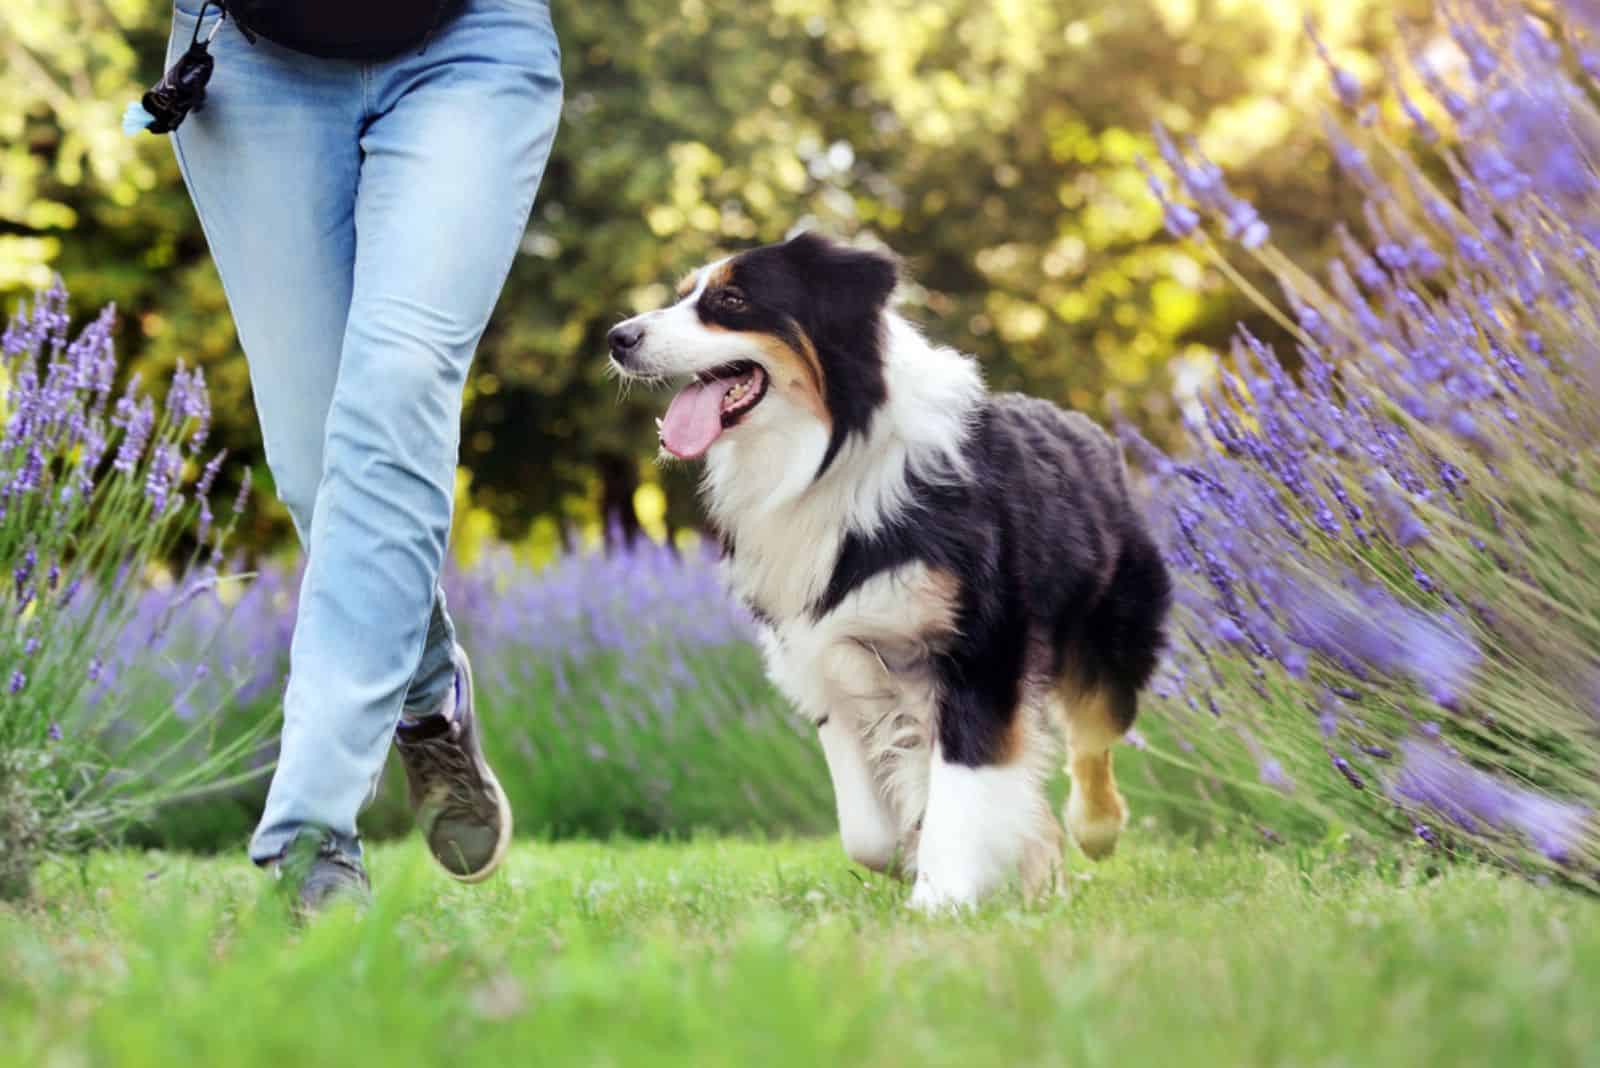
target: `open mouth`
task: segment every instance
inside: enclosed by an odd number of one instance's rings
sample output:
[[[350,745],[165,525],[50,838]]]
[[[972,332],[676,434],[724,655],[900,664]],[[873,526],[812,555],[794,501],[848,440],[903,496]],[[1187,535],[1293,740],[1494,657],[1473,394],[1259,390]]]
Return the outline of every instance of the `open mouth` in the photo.
[[[753,362],[742,361],[723,366],[701,374],[687,385],[674,397],[665,414],[657,423],[661,445],[676,458],[692,460],[703,456],[723,431],[736,425],[765,398],[769,379],[763,368]]]

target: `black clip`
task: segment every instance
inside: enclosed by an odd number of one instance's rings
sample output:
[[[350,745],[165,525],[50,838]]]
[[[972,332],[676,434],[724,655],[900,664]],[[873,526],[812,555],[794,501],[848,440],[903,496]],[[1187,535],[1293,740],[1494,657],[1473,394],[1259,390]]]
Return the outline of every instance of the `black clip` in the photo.
[[[132,133],[141,127],[157,134],[169,133],[180,125],[189,113],[203,109],[206,87],[214,70],[214,59],[209,52],[209,45],[227,17],[226,4],[206,0],[199,13],[190,46],[154,87],[145,93],[137,105],[131,106],[124,122],[125,129]],[[217,6],[221,14],[205,39],[199,39],[199,28],[210,6]]]

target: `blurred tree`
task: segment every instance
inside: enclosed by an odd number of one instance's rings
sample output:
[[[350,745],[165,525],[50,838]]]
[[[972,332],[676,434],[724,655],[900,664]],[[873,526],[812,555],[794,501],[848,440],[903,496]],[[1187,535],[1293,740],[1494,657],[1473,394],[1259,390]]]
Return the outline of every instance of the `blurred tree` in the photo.
[[[616,318],[663,302],[681,272],[736,247],[779,238],[800,224],[876,238],[899,251],[911,269],[906,308],[936,337],[978,355],[995,387],[1024,389],[1102,414],[1112,405],[1158,430],[1174,421],[1174,391],[1206,370],[1202,355],[1243,312],[1205,265],[1167,244],[1133,159],[1150,151],[1151,120],[1195,136],[1261,210],[1291,253],[1325,240],[1331,220],[1350,207],[1308,120],[1326,100],[1325,77],[1299,31],[1300,5],[1229,0],[772,0],[683,0],[669,13],[658,0],[554,0],[567,80],[566,119],[513,274],[470,383],[462,446],[476,504],[491,511],[505,535],[595,521],[600,506],[630,502],[640,484],[665,488],[669,526],[695,523],[689,471],[653,466],[654,420],[665,399],[636,394],[621,400],[604,373],[604,332]],[[182,358],[203,363],[217,395],[218,439],[260,464],[246,381],[218,285],[165,143],[157,138],[123,141],[115,126],[123,103],[160,72],[167,9],[151,0],[7,0],[0,79],[0,292],[34,285],[58,269],[85,303],[116,299],[126,312],[120,340],[155,370]],[[1358,54],[1378,46],[1370,2],[1323,5],[1324,34],[1369,78],[1375,69]],[[257,524],[261,542],[287,534],[282,514],[265,510]]]

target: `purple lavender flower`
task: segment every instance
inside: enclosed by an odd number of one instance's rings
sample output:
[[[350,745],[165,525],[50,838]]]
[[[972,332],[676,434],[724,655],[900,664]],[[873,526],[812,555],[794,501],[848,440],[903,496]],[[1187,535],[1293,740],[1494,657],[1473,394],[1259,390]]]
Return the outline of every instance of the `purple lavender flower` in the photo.
[[[20,667],[14,669],[10,677],[8,689],[10,694],[14,696],[20,693],[25,687],[27,683],[27,677]]]
[[[1432,619],[1417,612],[1408,612],[1400,627],[1404,649],[1405,669],[1426,691],[1435,702],[1445,708],[1454,709],[1468,687],[1480,658],[1476,645],[1450,622],[1442,619]]]
[[[182,461],[177,445],[168,443],[157,447],[152,456],[146,479],[145,492],[154,512],[158,516],[166,512],[176,480],[181,468]]]
[[[1454,626],[1399,604],[1377,588],[1365,587],[1355,602],[1300,582],[1286,607],[1296,641],[1342,664],[1366,666],[1387,674],[1409,676],[1426,690],[1434,701],[1451,708],[1468,686],[1479,659],[1475,644]]]
[[[1265,757],[1259,763],[1258,768],[1260,780],[1265,784],[1274,788],[1287,792],[1292,789],[1292,781],[1284,769],[1280,761],[1272,757]]]
[[[1581,805],[1556,800],[1534,790],[1512,785],[1468,764],[1437,743],[1412,739],[1401,746],[1402,763],[1388,790],[1397,801],[1426,806],[1471,834],[1482,833],[1483,829],[1514,831],[1526,835],[1535,848],[1551,860],[1562,861],[1570,856],[1589,829],[1591,813]]]
[[[1220,642],[1243,644],[1247,639],[1244,631],[1231,619],[1226,616],[1219,616],[1212,622],[1212,633]]]
[[[1342,756],[1335,754],[1330,754],[1330,760],[1333,765],[1353,788],[1357,790],[1365,790],[1366,785],[1364,780],[1351,764]]]
[[[143,397],[138,403],[130,403],[124,414],[123,403],[129,399],[125,397],[118,404],[118,416],[124,420],[120,423],[112,421],[123,429],[124,437],[113,464],[116,470],[125,474],[132,474],[139,462],[154,426],[155,416],[154,404],[149,397]]]
[[[1229,191],[1220,169],[1200,152],[1197,145],[1190,143],[1188,156],[1178,150],[1165,129],[1159,123],[1154,126],[1154,135],[1160,154],[1173,172],[1178,185],[1194,202],[1199,211],[1214,214],[1222,221],[1226,235],[1237,240],[1248,249],[1254,249],[1265,243],[1269,236],[1269,230],[1252,205]],[[1179,230],[1187,229],[1188,217],[1180,213],[1177,223]]]
[[[29,447],[25,460],[8,487],[8,496],[19,497],[33,492],[40,487],[44,470],[44,457],[38,445],[34,444]]]
[[[37,564],[37,555],[35,549],[30,545],[25,551],[21,560],[13,572],[14,586],[16,591],[19,596],[30,580]]]
[[[97,416],[87,422],[81,435],[82,449],[78,468],[81,494],[86,498],[92,494],[96,472],[103,458],[108,444],[103,423]]]
[[[1365,151],[1348,139],[1338,125],[1330,119],[1324,119],[1325,133],[1338,165],[1342,171],[1364,189],[1375,191],[1383,188],[1381,181],[1373,170]]]
[[[1346,70],[1335,63],[1321,38],[1316,31],[1314,21],[1308,16],[1303,23],[1304,29],[1314,46],[1319,57],[1329,71],[1331,82],[1342,104],[1351,111],[1356,111],[1361,108],[1362,90],[1359,81]]]
[[[1191,208],[1170,198],[1164,185],[1141,156],[1136,162],[1145,176],[1147,185],[1162,207],[1164,226],[1169,234],[1179,240],[1186,239],[1198,229],[1200,221],[1198,214]]]
[[[242,477],[240,486],[233,505],[233,513],[237,515],[242,514],[249,498],[251,485],[251,470],[246,468]]]
[[[1375,511],[1381,518],[1387,531],[1397,544],[1403,548],[1412,548],[1426,540],[1428,532],[1403,492],[1387,474],[1376,474],[1368,481],[1368,488],[1375,506]]]
[[[1392,66],[1388,70],[1388,82],[1406,116],[1424,144],[1434,145],[1439,139],[1438,130],[1417,106],[1410,96],[1406,93]]]
[[[218,451],[207,463],[203,469],[194,489],[195,497],[202,499],[207,498],[223,463],[227,456],[227,449]]]

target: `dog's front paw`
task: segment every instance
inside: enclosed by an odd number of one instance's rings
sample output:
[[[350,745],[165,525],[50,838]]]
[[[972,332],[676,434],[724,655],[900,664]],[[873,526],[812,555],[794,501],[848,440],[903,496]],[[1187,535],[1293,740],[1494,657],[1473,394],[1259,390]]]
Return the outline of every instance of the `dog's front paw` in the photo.
[[[978,895],[975,891],[967,892],[947,886],[923,873],[918,875],[908,905],[912,910],[928,915],[948,915],[976,907]]]

